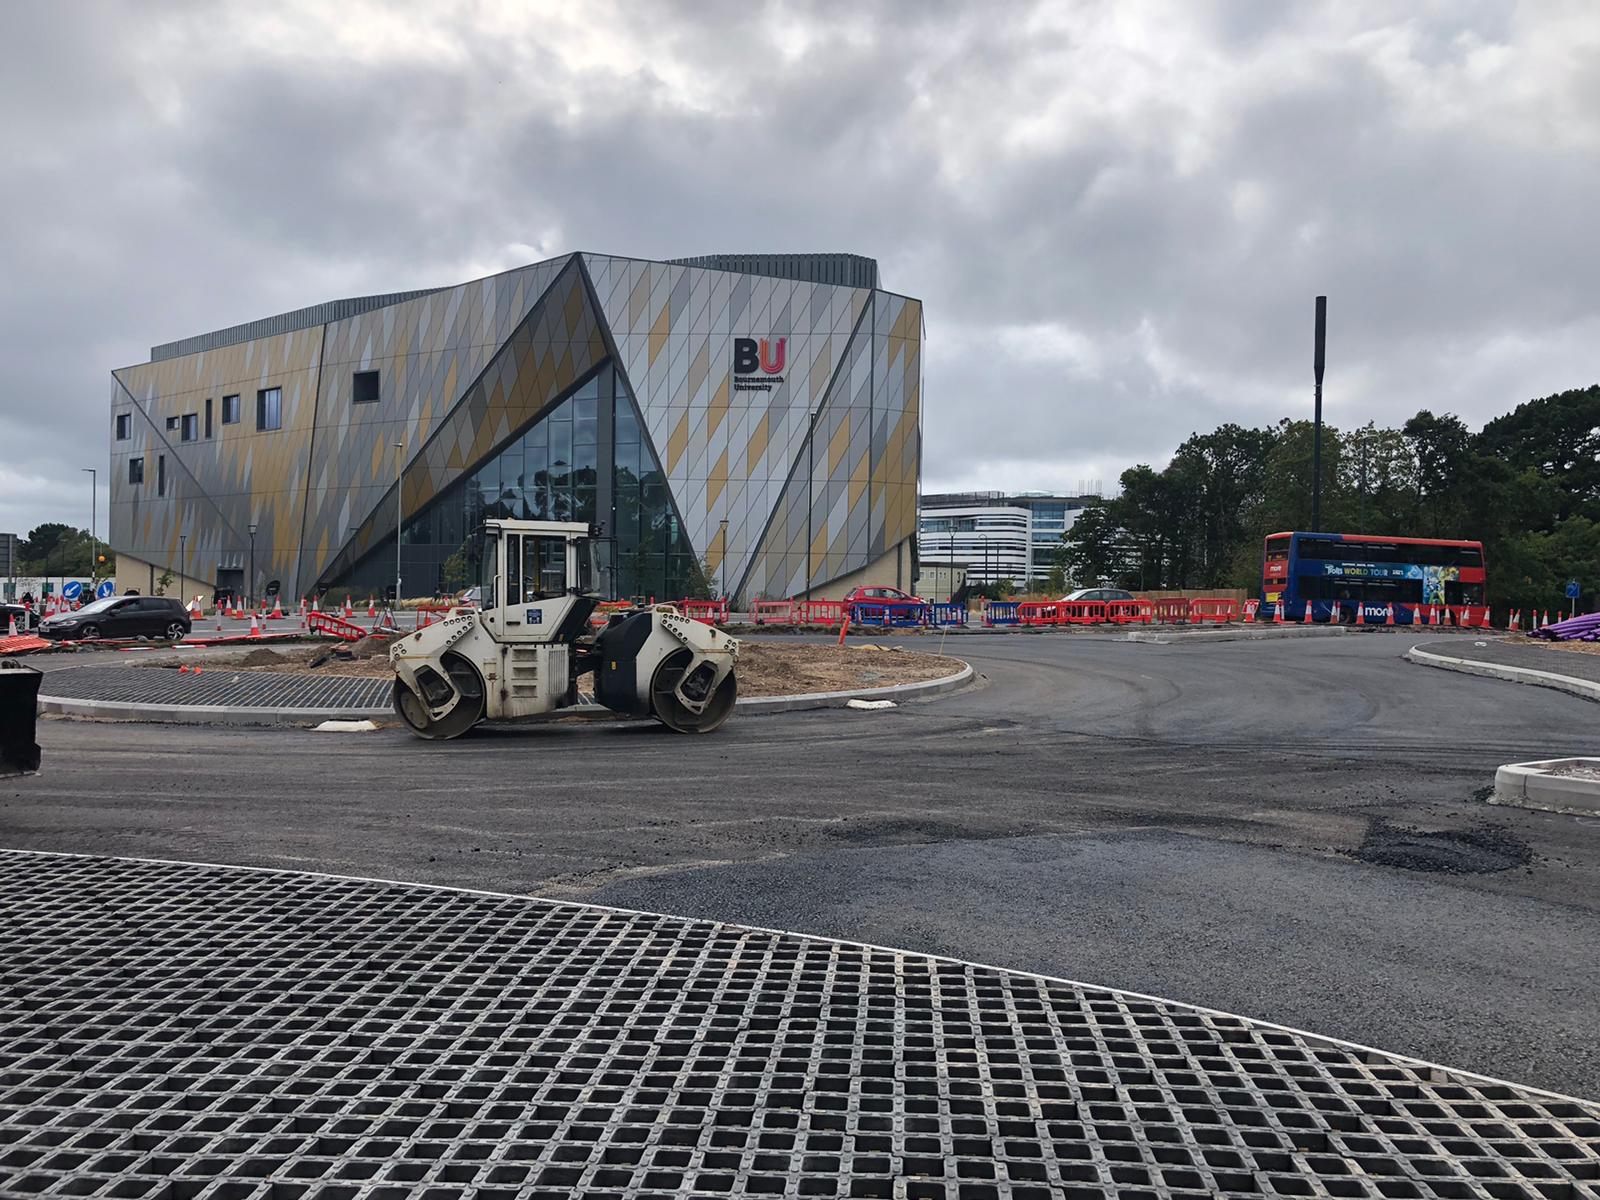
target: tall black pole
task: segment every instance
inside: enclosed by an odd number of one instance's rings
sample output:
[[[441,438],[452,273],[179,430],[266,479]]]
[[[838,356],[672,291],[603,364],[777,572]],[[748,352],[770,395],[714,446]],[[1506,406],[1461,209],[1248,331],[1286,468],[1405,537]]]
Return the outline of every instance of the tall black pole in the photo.
[[[1322,385],[1324,370],[1326,319],[1326,296],[1318,296],[1315,301],[1314,396],[1314,428],[1311,532],[1320,532],[1321,512]]]

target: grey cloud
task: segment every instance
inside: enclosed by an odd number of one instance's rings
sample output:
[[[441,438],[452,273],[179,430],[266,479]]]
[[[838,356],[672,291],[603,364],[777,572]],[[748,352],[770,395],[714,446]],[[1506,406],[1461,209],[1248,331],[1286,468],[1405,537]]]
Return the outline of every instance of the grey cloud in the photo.
[[[1480,421],[1535,393],[1593,382],[1600,197],[1600,75],[1578,57],[1585,7],[1488,3],[1408,6],[1185,4],[1134,10],[1124,5],[863,5],[684,4],[574,9],[585,33],[612,39],[581,64],[531,16],[509,37],[492,7],[420,5],[404,15],[409,45],[363,38],[359,63],[293,38],[306,16],[282,7],[272,42],[250,42],[261,14],[245,6],[33,5],[7,13],[13,67],[0,76],[0,205],[0,530],[57,518],[83,488],[76,468],[105,461],[108,370],[143,358],[152,343],[337,296],[446,283],[571,248],[666,256],[725,250],[846,249],[878,257],[888,286],[926,301],[925,484],[1017,488],[1067,483],[1165,457],[1189,433],[1228,420],[1263,424],[1308,401],[1311,296],[1332,296],[1330,415],[1342,423],[1399,418],[1424,405]],[[1084,362],[1042,342],[1091,347]],[[387,11],[348,7],[346,21]]]

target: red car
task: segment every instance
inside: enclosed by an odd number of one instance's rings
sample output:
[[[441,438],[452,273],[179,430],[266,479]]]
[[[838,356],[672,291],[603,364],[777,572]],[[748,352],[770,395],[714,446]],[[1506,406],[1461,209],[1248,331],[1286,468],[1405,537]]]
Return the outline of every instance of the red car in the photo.
[[[864,623],[880,623],[886,616],[888,624],[919,624],[929,608],[928,602],[894,587],[880,586],[854,588],[842,600],[852,621]]]

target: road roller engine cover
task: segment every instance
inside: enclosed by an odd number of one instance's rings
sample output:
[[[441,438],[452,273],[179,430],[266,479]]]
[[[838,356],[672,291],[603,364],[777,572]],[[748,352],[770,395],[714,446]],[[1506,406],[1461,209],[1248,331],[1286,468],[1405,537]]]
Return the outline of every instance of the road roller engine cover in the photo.
[[[535,718],[580,703],[577,678],[592,673],[595,701],[619,713],[652,717],[679,733],[711,732],[725,722],[736,701],[737,640],[712,627],[687,618],[668,604],[617,614],[597,633],[590,633],[590,619],[600,599],[594,588],[597,551],[606,547],[590,525],[569,522],[486,520],[475,545],[482,608],[457,608],[441,620],[402,638],[391,648],[395,710],[417,735],[438,740],[458,737],[481,721]]]

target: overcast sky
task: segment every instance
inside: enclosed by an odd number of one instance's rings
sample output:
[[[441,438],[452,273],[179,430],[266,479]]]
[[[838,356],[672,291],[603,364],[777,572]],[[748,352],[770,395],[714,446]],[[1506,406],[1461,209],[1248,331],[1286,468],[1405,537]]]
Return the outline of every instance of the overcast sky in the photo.
[[[1169,3],[683,3],[274,3],[11,4],[3,12],[6,59],[0,86],[0,530],[23,533],[42,520],[88,521],[85,467],[108,461],[110,369],[147,359],[151,344],[332,298],[450,283],[580,248],[657,258],[716,252],[844,250],[878,258],[886,287],[925,300],[925,488],[1073,488],[1167,456],[1191,431],[1309,414],[1312,296],[1331,296],[1327,417],[1336,424],[1403,418],[1420,407],[1456,412],[1475,425],[1524,399],[1600,381],[1600,7],[1595,0]]]

